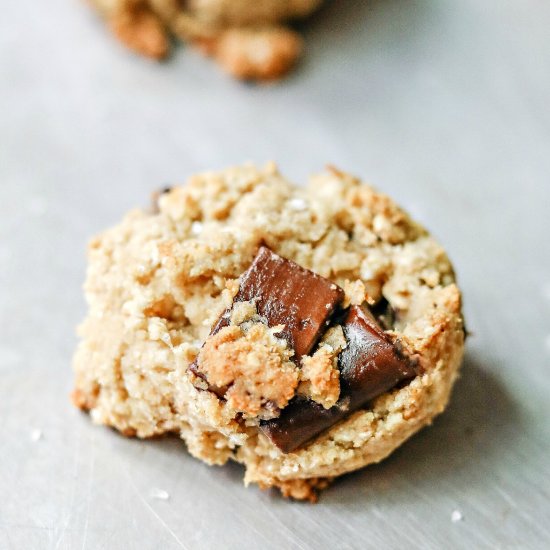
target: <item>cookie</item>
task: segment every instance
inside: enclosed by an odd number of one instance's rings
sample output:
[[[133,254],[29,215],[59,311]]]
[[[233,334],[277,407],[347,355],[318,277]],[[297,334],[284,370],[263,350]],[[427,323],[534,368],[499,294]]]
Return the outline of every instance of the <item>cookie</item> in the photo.
[[[80,341],[74,360],[76,378],[72,401],[90,414],[94,422],[114,427],[125,435],[146,438],[169,433],[180,435],[192,455],[210,464],[221,465],[232,459],[245,466],[245,483],[279,488],[284,496],[311,500],[337,476],[381,460],[444,410],[463,355],[464,331],[460,295],[449,260],[440,245],[389,198],[351,176],[330,167],[303,187],[292,186],[272,164],[260,169],[250,165],[192,176],[185,185],[173,187],[155,196],[155,210],[133,210],[115,227],[94,238],[88,246],[89,265],[85,287],[89,313],[79,329]]]
[[[302,50],[302,40],[299,34],[284,25],[287,21],[305,17],[320,6],[321,0],[186,0],[91,0],[92,4],[99,10],[113,34],[128,47],[138,53],[154,59],[162,59],[168,55],[170,47],[170,36],[173,35],[196,46],[206,54],[214,58],[226,72],[240,79],[253,80],[271,80],[279,78],[288,72],[295,63]]]

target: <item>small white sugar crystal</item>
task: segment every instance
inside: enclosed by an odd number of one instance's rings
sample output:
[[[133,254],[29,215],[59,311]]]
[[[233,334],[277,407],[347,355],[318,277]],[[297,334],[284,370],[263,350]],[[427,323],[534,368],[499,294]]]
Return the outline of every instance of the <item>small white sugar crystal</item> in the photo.
[[[39,429],[33,429],[30,433],[30,437],[31,441],[36,442],[42,439],[43,438],[43,434],[41,430]]]
[[[463,520],[463,516],[461,512],[458,510],[454,510],[451,515],[451,520],[454,524]]]
[[[163,500],[165,501],[169,500],[170,496],[168,492],[164,490],[156,488],[151,491],[151,497],[159,500]]]
[[[199,235],[202,233],[203,229],[203,225],[202,223],[198,221],[193,221],[191,227],[191,231],[193,235]]]
[[[297,211],[302,211],[306,209],[307,209],[307,204],[305,200],[301,198],[297,198],[290,199],[288,205],[289,203],[290,208]]]

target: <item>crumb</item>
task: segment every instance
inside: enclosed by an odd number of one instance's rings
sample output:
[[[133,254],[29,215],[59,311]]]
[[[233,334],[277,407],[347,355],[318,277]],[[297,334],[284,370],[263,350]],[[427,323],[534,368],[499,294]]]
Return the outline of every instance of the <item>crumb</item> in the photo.
[[[453,523],[457,523],[463,520],[463,516],[461,512],[458,510],[454,510],[451,515],[451,520]]]
[[[170,496],[168,492],[164,490],[156,488],[152,489],[150,494],[152,498],[166,501],[170,499]]]
[[[247,328],[232,325],[224,328],[207,339],[198,356],[198,369],[205,374],[210,385],[226,389],[224,396],[230,407],[249,416],[266,418],[273,417],[273,405],[279,409],[283,408],[294,395],[298,382],[298,368],[289,360],[292,353],[284,340],[277,339],[274,335],[281,327],[269,328],[261,323],[255,323]]]
[[[260,488],[265,489],[276,486],[281,491],[282,497],[298,500],[306,500],[313,504],[317,502],[318,498],[318,491],[322,490],[330,485],[331,479],[329,478],[310,478],[308,479],[299,479],[280,481],[278,480],[268,484],[260,483],[259,482]]]
[[[37,442],[43,438],[43,432],[39,429],[33,429],[30,433],[30,438],[32,442]]]
[[[233,306],[230,319],[231,325],[240,325],[254,318],[257,314],[257,310],[255,305],[253,301],[244,301],[242,302],[236,302]]]
[[[302,358],[301,364],[299,394],[307,396],[327,409],[335,405],[338,400],[340,393],[339,371],[337,365],[338,354],[346,347],[346,341],[341,326],[337,326],[328,330],[315,353],[311,356],[306,356]]]
[[[345,308],[351,305],[361,305],[368,300],[367,291],[365,285],[362,280],[358,279],[354,281],[346,280],[343,286],[345,294],[343,305]]]

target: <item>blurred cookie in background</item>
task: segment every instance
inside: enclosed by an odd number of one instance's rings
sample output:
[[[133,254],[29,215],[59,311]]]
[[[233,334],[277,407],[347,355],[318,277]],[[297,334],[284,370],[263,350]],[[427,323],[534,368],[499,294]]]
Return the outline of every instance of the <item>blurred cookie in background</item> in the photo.
[[[301,36],[285,24],[290,21],[305,17],[318,8],[323,0],[90,0],[103,16],[113,34],[125,45],[139,54],[155,59],[163,59],[169,54],[172,35],[197,47],[207,55],[215,59],[226,72],[239,79],[266,81],[281,78],[294,66],[302,51],[303,41]]]

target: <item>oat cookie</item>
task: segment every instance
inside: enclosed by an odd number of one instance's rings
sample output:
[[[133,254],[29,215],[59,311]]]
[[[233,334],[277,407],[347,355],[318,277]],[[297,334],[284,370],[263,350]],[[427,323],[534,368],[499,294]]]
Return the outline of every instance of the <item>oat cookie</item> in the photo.
[[[311,178],[307,187],[293,186],[270,164],[261,169],[250,165],[192,176],[186,184],[167,190],[155,198],[156,211],[134,210],[120,224],[91,240],[85,291],[90,313],[79,328],[80,342],[74,360],[76,377],[73,401],[98,423],[112,426],[125,435],[146,438],[173,432],[181,436],[192,456],[219,466],[232,459],[245,465],[245,482],[279,488],[285,496],[310,500],[335,477],[381,460],[445,409],[463,355],[464,333],[460,295],[450,262],[441,246],[389,198],[349,175],[332,168]]]
[[[148,57],[159,59],[166,57],[170,48],[170,36],[173,35],[196,46],[217,61],[225,71],[240,79],[257,80],[271,80],[279,78],[289,71],[301,53],[302,41],[300,35],[285,25],[288,21],[306,17],[320,5],[321,0],[90,0],[103,16],[114,35],[129,48]]]

